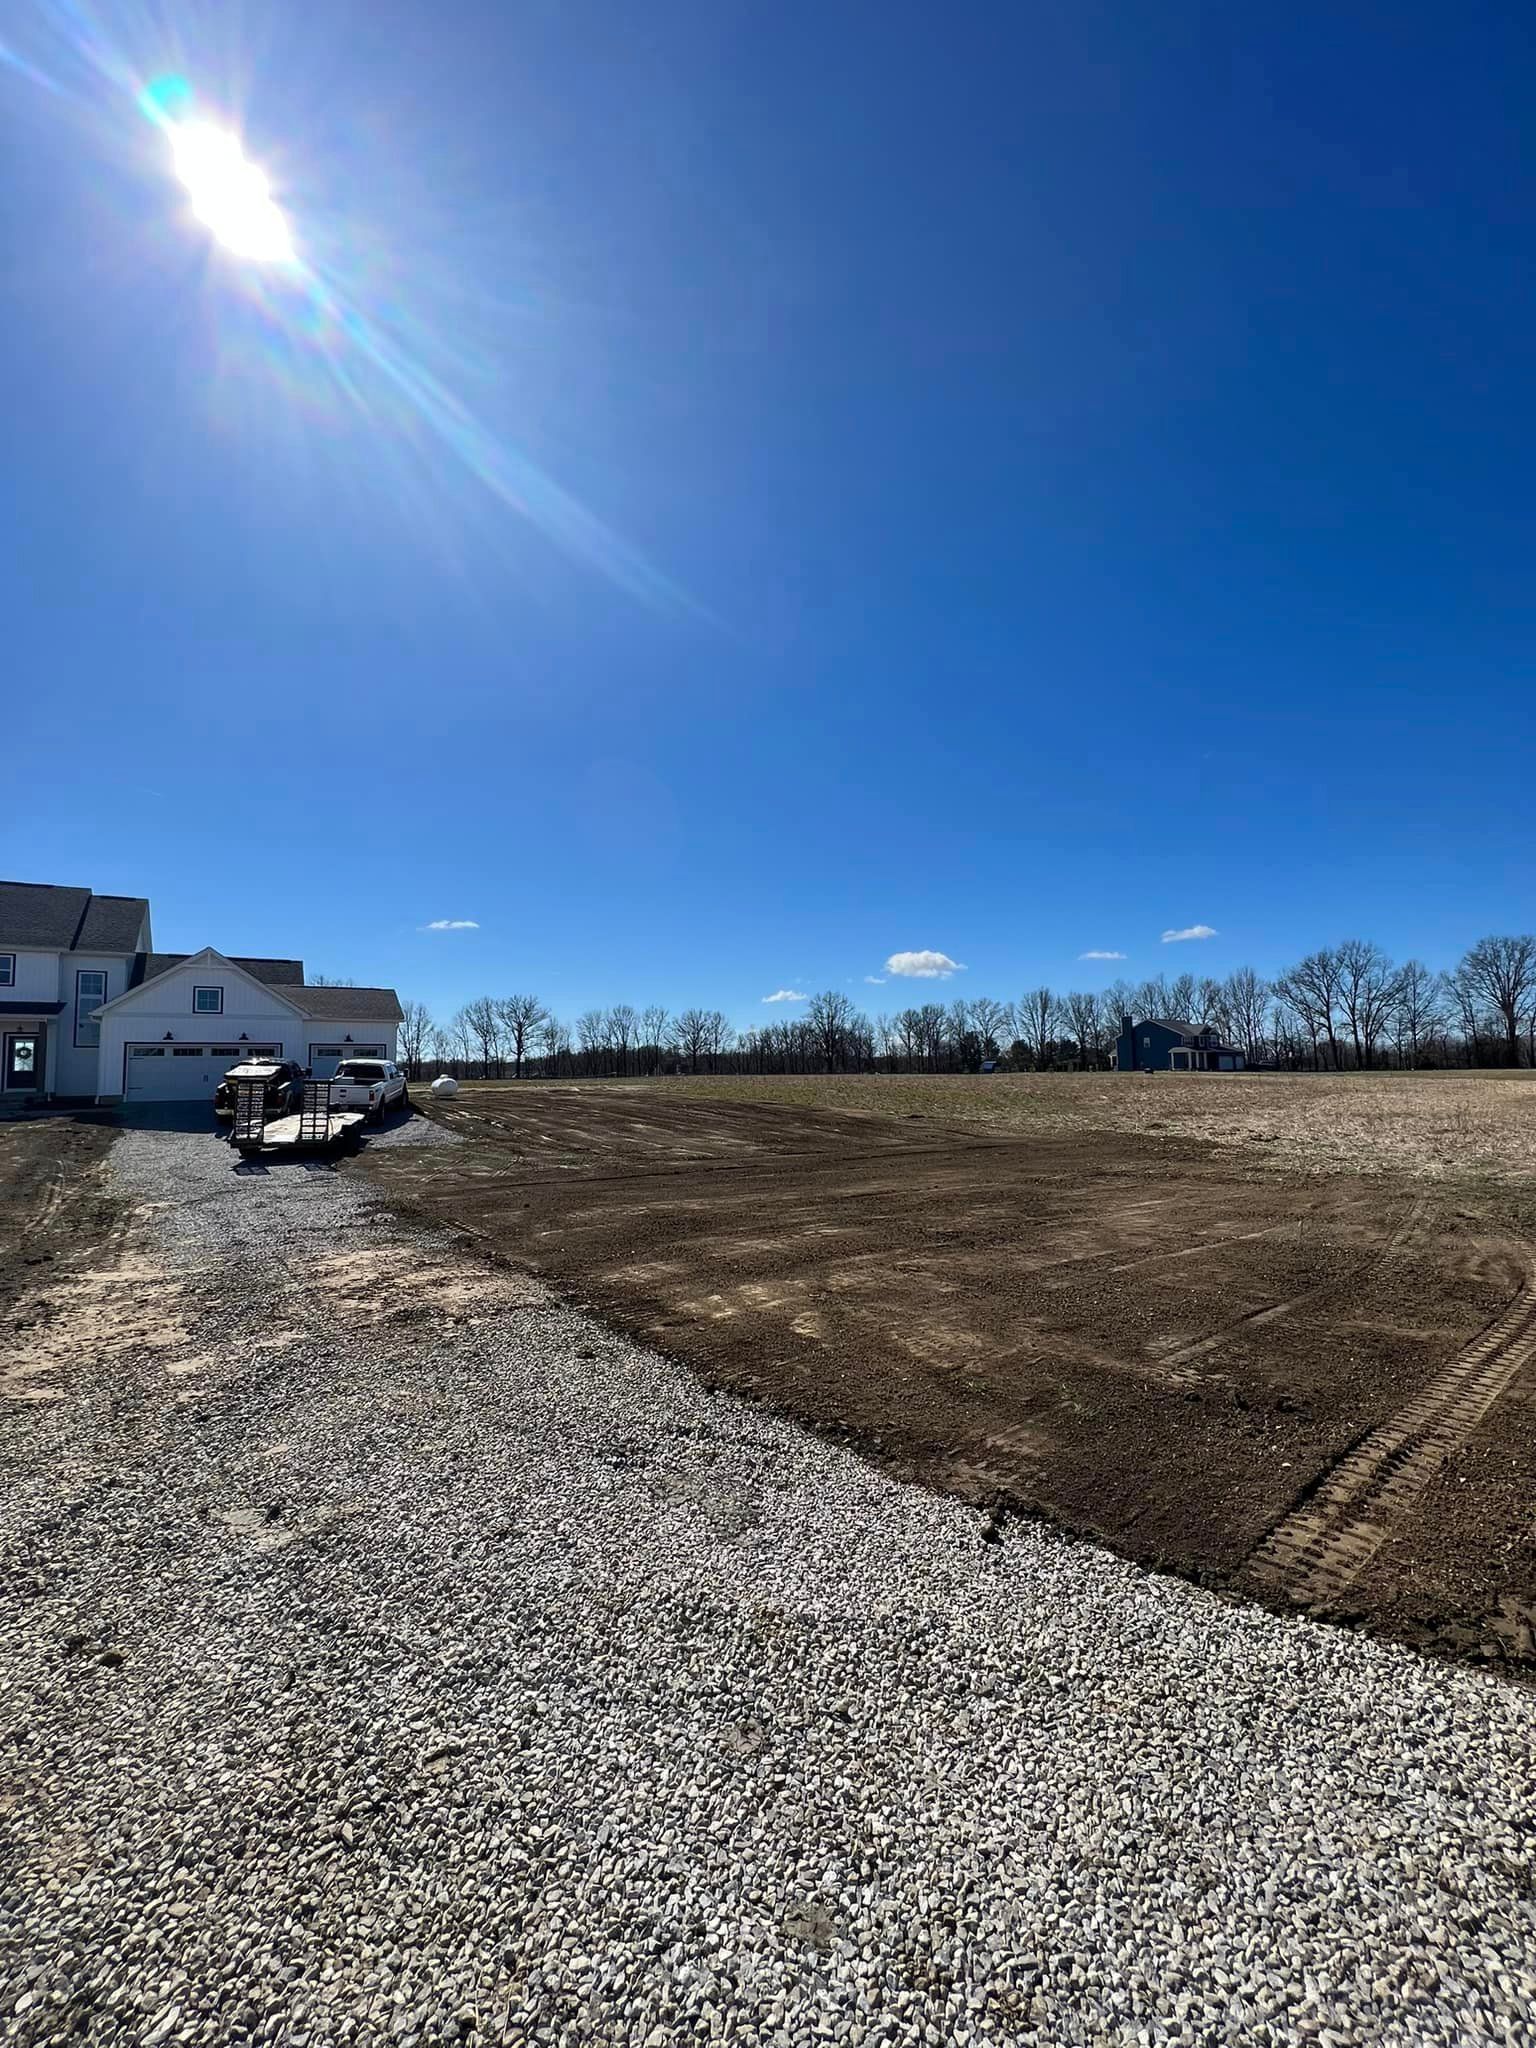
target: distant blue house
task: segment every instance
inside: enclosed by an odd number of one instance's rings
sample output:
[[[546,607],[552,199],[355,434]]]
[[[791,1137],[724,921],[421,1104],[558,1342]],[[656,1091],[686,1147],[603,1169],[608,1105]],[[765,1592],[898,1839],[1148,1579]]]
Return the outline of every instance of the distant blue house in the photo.
[[[1215,1029],[1184,1020],[1152,1019],[1136,1022],[1127,1014],[1122,1019],[1114,1059],[1115,1069],[1122,1072],[1193,1071],[1241,1071],[1246,1063],[1242,1051],[1222,1042]]]

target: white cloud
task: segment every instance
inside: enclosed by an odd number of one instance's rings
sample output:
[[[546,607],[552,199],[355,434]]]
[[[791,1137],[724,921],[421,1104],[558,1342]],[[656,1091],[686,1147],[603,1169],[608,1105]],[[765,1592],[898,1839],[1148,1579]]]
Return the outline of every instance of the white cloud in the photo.
[[[1162,943],[1174,943],[1186,941],[1207,939],[1218,935],[1214,928],[1203,924],[1197,924],[1186,928],[1165,930],[1162,935]]]
[[[806,993],[789,988],[783,988],[763,997],[761,1001],[765,1003],[797,1003],[807,1000]]]
[[[866,984],[870,985],[879,986],[885,985],[887,977],[870,974],[866,974],[863,978]]]
[[[1127,955],[1122,951],[1107,949],[1090,949],[1079,954],[1078,959],[1084,961],[1121,961],[1126,959]]]
[[[953,973],[965,971],[964,965],[954,960],[943,952],[931,950],[894,952],[885,963],[887,974],[907,978],[930,979],[948,979]]]
[[[478,921],[466,919],[438,919],[418,928],[423,931],[455,931],[479,929]]]

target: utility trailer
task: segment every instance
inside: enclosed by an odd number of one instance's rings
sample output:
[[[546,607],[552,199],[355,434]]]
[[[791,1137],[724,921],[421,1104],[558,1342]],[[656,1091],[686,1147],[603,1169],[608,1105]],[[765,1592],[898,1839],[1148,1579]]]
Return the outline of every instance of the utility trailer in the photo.
[[[366,1117],[362,1112],[333,1109],[331,1082],[311,1079],[306,1081],[300,1112],[267,1119],[265,1085],[262,1081],[239,1082],[230,1140],[244,1157],[251,1158],[268,1151],[311,1151],[332,1150],[360,1139]]]

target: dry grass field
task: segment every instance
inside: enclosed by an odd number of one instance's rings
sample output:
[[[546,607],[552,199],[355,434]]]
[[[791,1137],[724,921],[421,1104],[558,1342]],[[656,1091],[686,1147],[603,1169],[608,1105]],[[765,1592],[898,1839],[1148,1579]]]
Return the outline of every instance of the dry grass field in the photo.
[[[1536,1193],[1536,1071],[1414,1074],[1088,1075],[681,1077],[657,1085],[702,1099],[768,1102],[896,1117],[928,1117],[1014,1136],[1031,1133],[1186,1138],[1225,1152],[1241,1151],[1301,1175],[1397,1173],[1417,1179],[1476,1179]]]
[[[1536,1665],[1536,1210],[1530,1139],[1536,1084],[1521,1076],[670,1080],[652,1083],[473,1083],[433,1110],[466,1144],[366,1153],[359,1165],[396,1201],[539,1276],[722,1386],[784,1409],[896,1470],[998,1514],[1028,1509],[1144,1560],[1282,1605],[1292,1603],[1457,1652]]]

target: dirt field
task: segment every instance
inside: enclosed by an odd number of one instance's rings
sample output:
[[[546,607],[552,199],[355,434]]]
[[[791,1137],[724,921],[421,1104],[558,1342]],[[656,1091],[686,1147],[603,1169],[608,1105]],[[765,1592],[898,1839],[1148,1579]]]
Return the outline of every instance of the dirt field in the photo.
[[[1281,1604],[1291,1602],[1460,1653],[1536,1666],[1536,1284],[1529,1169],[1530,1081],[1458,1076],[1348,1082],[1102,1080],[469,1085],[443,1114],[469,1146],[366,1154],[358,1164],[398,1202],[463,1230],[692,1365],[706,1380],[781,1406],[903,1472],[992,1508],[1028,1508],[1145,1560]]]
[[[45,1398],[44,1366],[54,1341],[60,1296],[73,1291],[83,1271],[95,1268],[118,1220],[118,1208],[106,1192],[102,1168],[113,1134],[101,1126],[53,1118],[0,1122],[0,1326],[8,1339],[0,1353],[0,1400]]]

